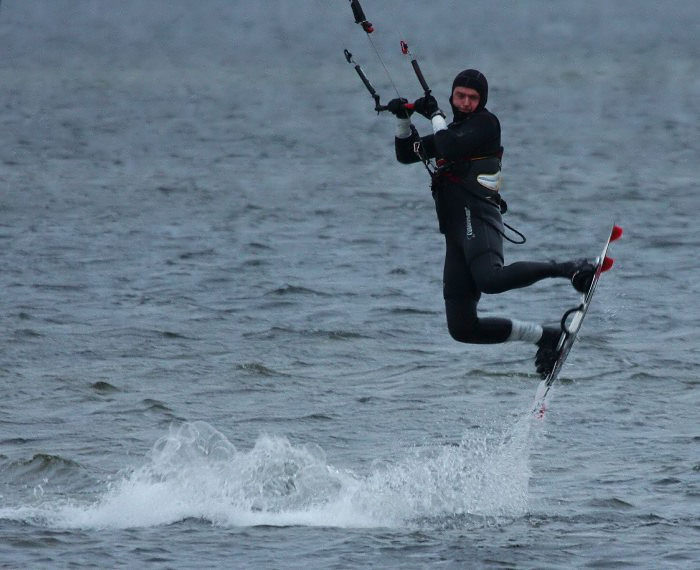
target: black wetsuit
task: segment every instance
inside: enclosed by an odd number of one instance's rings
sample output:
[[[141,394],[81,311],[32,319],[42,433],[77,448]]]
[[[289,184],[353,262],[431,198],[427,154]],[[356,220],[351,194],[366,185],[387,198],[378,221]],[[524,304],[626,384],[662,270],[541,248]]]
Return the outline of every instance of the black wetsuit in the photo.
[[[544,278],[561,276],[561,270],[553,263],[519,262],[504,266],[503,245],[503,227],[499,192],[484,187],[477,179],[478,175],[500,173],[502,151],[500,125],[497,117],[484,108],[466,116],[463,120],[451,123],[447,129],[421,138],[421,147],[426,156],[446,162],[433,182],[433,192],[441,232],[445,235],[446,249],[443,279],[443,292],[445,301],[448,330],[455,340],[467,343],[499,343],[508,340],[512,329],[512,320],[501,318],[478,318],[477,306],[482,293],[497,293],[530,285]],[[407,164],[420,161],[414,149],[415,137],[395,138],[396,155],[399,162]]]

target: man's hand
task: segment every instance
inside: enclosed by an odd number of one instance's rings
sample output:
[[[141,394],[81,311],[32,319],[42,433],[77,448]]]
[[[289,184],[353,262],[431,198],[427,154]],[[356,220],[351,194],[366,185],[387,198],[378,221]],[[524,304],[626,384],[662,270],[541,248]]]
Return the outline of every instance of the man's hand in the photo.
[[[445,118],[444,113],[440,109],[436,100],[432,95],[418,98],[414,103],[414,109],[417,113],[430,120],[434,116],[438,114]]]
[[[388,102],[386,106],[387,110],[389,111],[398,118],[403,119],[409,119],[413,112],[413,109],[406,108],[406,104],[409,102],[404,98],[395,98]]]

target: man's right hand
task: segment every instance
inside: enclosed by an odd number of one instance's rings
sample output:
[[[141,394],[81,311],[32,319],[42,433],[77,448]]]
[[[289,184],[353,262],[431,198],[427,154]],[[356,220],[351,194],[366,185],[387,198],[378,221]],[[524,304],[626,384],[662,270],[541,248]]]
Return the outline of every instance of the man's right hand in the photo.
[[[409,119],[413,112],[413,108],[407,108],[406,105],[408,103],[407,99],[403,98],[395,98],[388,102],[386,106],[387,110],[389,111],[398,118],[403,119]]]

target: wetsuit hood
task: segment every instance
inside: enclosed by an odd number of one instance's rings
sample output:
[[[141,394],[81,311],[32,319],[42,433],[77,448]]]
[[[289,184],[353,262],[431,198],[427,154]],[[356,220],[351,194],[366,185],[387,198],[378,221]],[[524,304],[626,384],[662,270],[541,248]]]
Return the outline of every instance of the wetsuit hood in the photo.
[[[455,87],[464,87],[473,89],[479,93],[480,97],[479,104],[474,113],[484,109],[488,98],[488,83],[485,77],[480,71],[473,69],[468,69],[458,73],[453,82],[449,100],[451,105],[454,117],[454,121],[459,121],[464,119],[468,115],[459,111],[452,103],[452,97]]]

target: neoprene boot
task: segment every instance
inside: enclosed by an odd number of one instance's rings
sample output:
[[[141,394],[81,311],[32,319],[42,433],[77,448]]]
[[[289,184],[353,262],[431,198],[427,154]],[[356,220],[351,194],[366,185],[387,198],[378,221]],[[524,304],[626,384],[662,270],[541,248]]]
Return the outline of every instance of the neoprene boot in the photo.
[[[585,259],[576,260],[565,262],[555,264],[560,275],[569,279],[576,290],[581,293],[587,293],[591,285],[596,268],[589,260]]]
[[[535,358],[535,365],[537,371],[543,379],[552,371],[558,354],[557,349],[557,344],[562,332],[560,328],[550,327],[543,327],[543,335],[537,343],[538,349]]]

